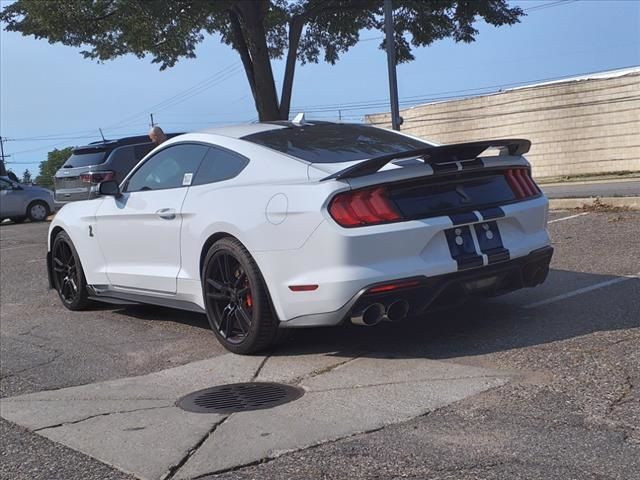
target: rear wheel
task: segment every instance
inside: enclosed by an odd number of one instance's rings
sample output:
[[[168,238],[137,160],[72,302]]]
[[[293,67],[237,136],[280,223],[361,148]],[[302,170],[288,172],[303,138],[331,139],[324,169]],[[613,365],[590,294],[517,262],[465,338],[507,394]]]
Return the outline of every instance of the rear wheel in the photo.
[[[50,213],[49,207],[45,202],[41,201],[35,201],[30,203],[27,209],[27,215],[29,219],[33,222],[38,222],[46,220]]]
[[[70,238],[65,232],[61,232],[54,239],[52,250],[52,265],[54,286],[64,306],[70,310],[84,310],[89,304],[86,280],[83,271],[78,254]]]
[[[265,284],[257,266],[247,250],[239,241],[231,238],[224,238],[215,243],[210,249],[205,259],[202,275],[203,291],[208,319],[211,327],[221,344],[229,351],[240,354],[250,354],[267,348],[275,343],[278,331],[278,321],[272,310]]]

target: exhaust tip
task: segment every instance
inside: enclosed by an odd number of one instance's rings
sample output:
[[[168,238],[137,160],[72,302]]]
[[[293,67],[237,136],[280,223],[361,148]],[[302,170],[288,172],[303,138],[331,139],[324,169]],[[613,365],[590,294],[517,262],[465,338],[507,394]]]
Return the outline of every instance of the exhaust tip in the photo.
[[[401,320],[407,316],[409,311],[409,303],[405,300],[398,300],[388,305],[386,312],[386,318],[391,321],[396,321]]]
[[[380,303],[373,303],[362,310],[357,314],[351,316],[351,322],[356,325],[365,326],[373,326],[378,324],[383,318],[385,314],[385,307]]]

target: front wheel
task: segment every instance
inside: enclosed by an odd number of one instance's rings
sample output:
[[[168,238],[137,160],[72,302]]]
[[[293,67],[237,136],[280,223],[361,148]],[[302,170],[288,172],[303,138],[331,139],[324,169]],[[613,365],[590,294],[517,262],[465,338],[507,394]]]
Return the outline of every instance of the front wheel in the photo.
[[[52,260],[53,278],[54,286],[64,306],[70,310],[76,311],[85,309],[89,304],[86,280],[83,271],[79,256],[70,238],[65,232],[61,232],[55,237],[52,248]]]
[[[267,348],[275,343],[278,331],[278,320],[272,310],[265,283],[255,262],[244,246],[237,240],[230,238],[223,238],[212,246],[206,256],[202,273],[203,292],[208,320],[212,329],[220,343],[229,351],[240,354],[251,354]]]
[[[29,219],[33,222],[40,222],[46,220],[50,213],[50,209],[46,203],[41,201],[35,201],[30,203],[27,209],[27,215]]]

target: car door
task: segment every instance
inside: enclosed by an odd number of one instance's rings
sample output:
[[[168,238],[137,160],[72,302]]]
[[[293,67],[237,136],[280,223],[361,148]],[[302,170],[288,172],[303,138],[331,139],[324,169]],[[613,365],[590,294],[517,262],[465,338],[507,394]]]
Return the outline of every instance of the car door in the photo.
[[[105,261],[106,274],[112,286],[151,292],[175,293],[180,265],[180,233],[182,221],[182,204],[192,179],[209,147],[199,144],[184,143],[170,145],[151,156],[134,171],[122,185],[122,194],[119,198],[106,196],[98,210],[96,216],[96,233]]]
[[[24,197],[22,189],[16,184],[4,179],[0,179],[0,216],[3,218],[14,216],[25,215],[26,204],[23,207],[24,201]]]

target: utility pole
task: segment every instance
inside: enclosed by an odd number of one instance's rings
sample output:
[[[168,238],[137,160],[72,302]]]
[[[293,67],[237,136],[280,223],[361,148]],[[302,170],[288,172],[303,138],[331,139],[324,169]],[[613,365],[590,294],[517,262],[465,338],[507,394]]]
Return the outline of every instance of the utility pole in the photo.
[[[388,67],[389,84],[390,94],[391,112],[392,128],[399,131],[402,120],[399,114],[398,91],[397,85],[396,66],[395,49],[394,32],[393,17],[392,0],[384,0],[385,31],[386,35],[386,47]]]
[[[9,155],[5,155],[4,152],[3,144],[5,140],[0,135],[0,175],[4,176],[7,175],[7,172],[5,164],[5,159],[11,156]]]
[[[154,113],[150,113],[150,127],[152,128],[157,124],[154,121],[153,114]]]

